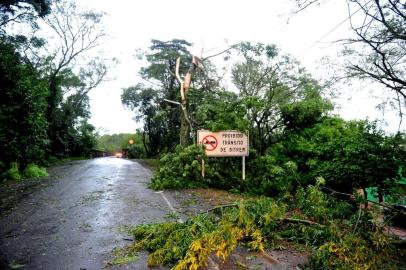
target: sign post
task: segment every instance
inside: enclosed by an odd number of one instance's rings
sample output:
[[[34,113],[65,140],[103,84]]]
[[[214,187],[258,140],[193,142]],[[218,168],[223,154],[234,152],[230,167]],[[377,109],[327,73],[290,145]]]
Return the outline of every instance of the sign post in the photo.
[[[239,131],[231,130],[221,131],[217,132],[213,132],[205,130],[199,130],[197,135],[198,139],[198,144],[204,145],[205,150],[205,154],[209,157],[242,157],[242,179],[245,180],[245,157],[249,155],[249,140],[248,135]],[[204,160],[202,160],[202,175],[204,178]]]
[[[242,180],[245,180],[245,156],[243,156],[242,159]]]
[[[204,179],[205,175],[205,163],[203,157],[202,159],[202,176]]]

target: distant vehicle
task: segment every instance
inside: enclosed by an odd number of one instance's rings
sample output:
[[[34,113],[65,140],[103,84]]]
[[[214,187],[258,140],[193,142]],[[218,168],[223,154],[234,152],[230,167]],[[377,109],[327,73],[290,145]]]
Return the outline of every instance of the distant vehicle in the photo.
[[[115,157],[120,158],[122,158],[122,153],[121,152],[117,152],[115,155]]]

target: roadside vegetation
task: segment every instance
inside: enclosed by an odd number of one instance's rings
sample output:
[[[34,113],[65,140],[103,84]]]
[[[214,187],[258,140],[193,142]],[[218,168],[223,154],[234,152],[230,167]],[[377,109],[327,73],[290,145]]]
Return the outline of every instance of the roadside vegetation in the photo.
[[[46,174],[42,167],[59,160],[74,157],[89,157],[96,144],[95,129],[88,121],[90,116],[88,93],[102,82],[107,72],[108,61],[93,57],[88,57],[88,52],[95,49],[98,43],[105,35],[101,26],[102,14],[92,11],[80,11],[72,1],[22,1],[0,1],[0,180],[9,180],[42,176]],[[56,39],[46,39],[43,32],[53,35]]]
[[[152,178],[151,185],[153,189],[212,187],[255,195],[260,197],[219,206],[190,218],[185,223],[169,222],[136,226],[128,231],[136,241],[122,252],[132,257],[140,250],[149,250],[148,262],[149,266],[170,265],[177,269],[197,269],[208,266],[208,257],[215,255],[225,260],[238,245],[260,252],[275,249],[296,249],[308,254],[310,261],[303,269],[400,269],[406,265],[404,243],[388,233],[388,227],[391,223],[391,215],[384,216],[383,208],[377,204],[369,204],[362,190],[370,186],[377,186],[376,197],[392,196],[399,199],[404,195],[403,175],[399,169],[404,165],[405,151],[402,147],[403,140],[401,135],[389,136],[376,130],[376,126],[361,122],[347,122],[336,117],[325,117],[322,121],[302,130],[290,130],[286,127],[283,135],[265,155],[259,155],[253,150],[247,162],[247,180],[241,180],[240,163],[236,158],[207,158],[201,145],[192,145],[185,148],[177,147],[174,152],[163,155],[158,170]],[[205,160],[205,178],[201,174],[201,159]]]
[[[155,224],[147,224],[134,227],[129,231],[137,241],[126,249],[127,254],[134,254],[138,251],[144,249],[149,250],[148,266],[172,265],[174,269],[197,269],[208,266],[208,257],[215,256],[226,259],[237,246],[241,245],[253,251],[262,252],[266,249],[296,249],[309,254],[310,258],[310,263],[300,269],[399,269],[404,266],[404,250],[398,248],[392,243],[393,239],[386,233],[382,223],[378,219],[377,210],[362,211],[362,215],[358,214],[356,204],[341,201],[327,195],[320,190],[324,183],[321,177],[316,185],[298,189],[295,194],[281,198],[274,198],[264,197],[216,207],[189,219],[185,223],[170,222]]]
[[[145,81],[123,89],[122,100],[124,105],[134,110],[136,120],[144,121],[143,142],[147,157],[160,156],[160,164],[151,181],[151,188],[159,190],[165,189],[202,188],[213,187],[236,193],[253,194],[256,198],[219,206],[191,217],[183,223],[168,222],[135,226],[128,231],[136,239],[123,253],[133,257],[140,250],[149,250],[148,264],[152,266],[169,265],[176,269],[199,269],[208,266],[209,257],[215,256],[225,260],[238,245],[258,252],[281,248],[300,250],[308,254],[309,264],[297,267],[304,269],[401,269],[406,267],[404,242],[387,231],[394,215],[405,215],[404,211],[392,208],[392,203],[402,203],[405,194],[406,136],[400,130],[395,134],[384,133],[377,121],[347,121],[334,114],[334,102],[326,95],[331,84],[316,80],[293,58],[271,44],[243,42],[231,46],[219,55],[195,57],[189,53],[190,42],[175,39],[168,41],[153,40],[149,49],[144,52],[145,66],[141,68],[140,75]],[[346,68],[346,78],[376,81],[389,89],[401,114],[404,107],[404,90],[406,86],[404,74],[405,40],[401,34],[405,21],[404,12],[400,11],[398,2],[373,3],[364,5],[362,1],[351,1],[360,6],[373,27],[353,28],[356,36],[350,43],[364,43],[364,52],[346,49],[350,56]],[[250,154],[246,162],[246,180],[241,179],[241,158],[207,158],[203,147],[195,144],[196,132],[199,128],[212,131],[237,130],[250,134]],[[231,81],[236,91],[230,91],[223,87],[221,77],[215,67],[210,61],[212,57],[222,57],[230,66]],[[391,21],[391,25],[373,15],[380,10]],[[316,1],[298,1],[299,7],[304,8]],[[391,36],[397,43],[387,42],[386,35]],[[393,66],[386,71],[381,66]],[[202,177],[202,163],[206,174]],[[373,201],[368,200],[372,190]],[[395,57],[388,51],[397,52]],[[383,50],[387,57],[381,58]]]

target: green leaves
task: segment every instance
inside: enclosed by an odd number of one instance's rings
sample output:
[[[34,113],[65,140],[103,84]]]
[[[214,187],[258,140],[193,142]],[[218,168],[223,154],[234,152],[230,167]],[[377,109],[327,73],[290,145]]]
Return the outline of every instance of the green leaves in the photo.
[[[16,52],[14,47],[3,40],[0,40],[0,85],[1,89],[0,94],[0,159],[6,164],[17,161],[23,168],[30,162],[39,162],[44,156],[49,143],[46,133],[48,126],[45,116],[45,111],[47,107],[46,98],[48,94],[48,89],[45,81],[42,80],[39,74],[30,64],[26,64]]]
[[[328,186],[351,193],[354,188],[377,186],[384,192],[394,183],[390,179],[395,179],[399,168],[403,163],[406,152],[401,146],[403,139],[400,135],[392,136],[386,135],[372,123],[352,121],[348,122],[336,117],[330,117],[319,120],[320,122],[313,126],[300,129],[293,128],[286,131],[286,137],[281,143],[279,155],[284,155],[297,162],[302,183],[313,183],[317,176],[325,177]]]
[[[183,148],[179,146],[175,149],[175,152],[166,154],[161,158],[159,170],[157,172],[152,178],[151,183],[151,187],[155,189],[176,188],[185,188],[206,186],[207,185],[201,175],[201,167],[200,162],[204,157],[204,152],[201,145],[193,145],[186,148]]]
[[[197,269],[207,266],[207,257],[214,254],[224,261],[239,244],[257,251],[263,251],[265,247],[270,248],[286,246],[290,249],[305,249],[310,258],[309,269],[397,269],[398,264],[401,265],[401,258],[395,258],[396,253],[391,248],[392,240],[377,220],[372,217],[378,213],[365,208],[359,221],[357,209],[345,202],[339,201],[325,194],[320,189],[324,181],[319,181],[317,185],[299,189],[296,194],[277,201],[267,197],[256,198],[243,201],[239,201],[225,207],[218,207],[190,218],[183,223],[170,222],[138,225],[130,230],[136,241],[124,250],[129,256],[141,250],[149,250],[148,266],[170,265],[175,269]],[[354,222],[361,227],[359,231],[353,231]]]
[[[191,103],[198,102],[199,106],[196,106],[196,111],[192,112],[192,116],[198,124],[198,129],[205,129],[213,131],[226,130],[239,130],[245,132],[248,128],[248,121],[246,117],[244,105],[235,93],[222,90],[218,91],[215,91],[199,100],[191,99]],[[199,90],[192,89],[190,95]]]
[[[37,165],[32,163],[27,165],[23,172],[24,176],[30,179],[34,179],[35,178],[48,176],[48,174],[45,168],[40,167]]]

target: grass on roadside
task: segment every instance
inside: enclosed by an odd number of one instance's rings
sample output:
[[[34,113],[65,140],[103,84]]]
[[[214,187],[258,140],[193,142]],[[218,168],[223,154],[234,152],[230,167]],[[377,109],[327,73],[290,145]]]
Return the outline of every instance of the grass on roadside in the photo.
[[[149,169],[153,171],[157,171],[159,167],[159,159],[155,159],[151,158],[152,159],[136,159],[136,161],[140,163],[144,166],[148,167]]]

